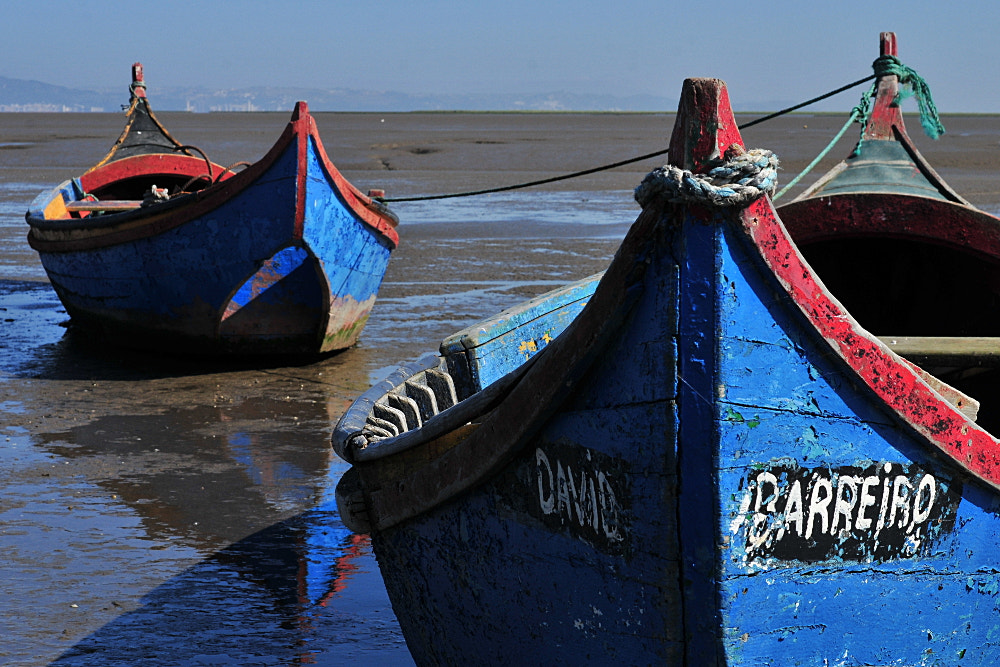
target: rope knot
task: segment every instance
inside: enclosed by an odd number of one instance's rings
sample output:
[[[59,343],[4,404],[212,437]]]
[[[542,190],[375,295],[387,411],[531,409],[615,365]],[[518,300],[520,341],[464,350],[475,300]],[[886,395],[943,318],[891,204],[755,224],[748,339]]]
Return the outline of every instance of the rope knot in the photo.
[[[636,200],[643,208],[658,197],[672,203],[697,203],[728,207],[745,207],[763,195],[772,193],[777,185],[778,158],[769,150],[761,149],[743,150],[741,146],[733,144],[726,150],[724,159],[713,161],[714,166],[705,174],[697,174],[667,164],[650,172],[633,192]]]
[[[900,91],[892,103],[898,106],[905,97],[912,95],[916,97],[920,114],[921,124],[926,134],[932,139],[936,139],[945,133],[945,129],[939,118],[938,112],[932,98],[929,86],[926,82],[916,71],[902,63],[897,57],[890,55],[883,55],[874,61],[873,68],[877,78],[893,75],[897,76],[900,84],[909,88],[909,92]]]

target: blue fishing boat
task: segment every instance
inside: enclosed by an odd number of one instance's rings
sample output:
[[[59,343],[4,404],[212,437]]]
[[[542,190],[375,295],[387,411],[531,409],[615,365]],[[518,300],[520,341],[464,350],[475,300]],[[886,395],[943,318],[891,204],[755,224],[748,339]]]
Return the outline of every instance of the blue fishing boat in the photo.
[[[766,193],[773,187],[776,159],[764,150],[745,151],[721,80],[686,80],[670,145],[670,165],[651,173],[635,191],[643,210],[579,316],[538,354],[475,394],[392,435],[377,430],[374,404],[390,399],[369,396],[347,412],[334,433],[334,447],[352,466],[338,484],[338,504],[348,527],[370,534],[383,578],[413,657],[419,665],[484,664],[856,665],[993,664],[996,655],[1000,522],[1000,442],[974,423],[977,403],[899,356],[858,324],[816,277],[780,221]],[[403,369],[383,394],[407,392]]]
[[[297,103],[287,127],[267,154],[257,162],[222,167],[195,147],[179,144],[155,118],[146,96],[142,65],[134,65],[126,128],[108,154],[89,171],[37,196],[26,216],[29,243],[39,254],[50,281],[73,321],[133,347],[173,352],[259,354],[319,354],[343,349],[356,343],[374,304],[392,250],[398,245],[397,218],[390,210],[352,186],[328,159],[306,102]]]

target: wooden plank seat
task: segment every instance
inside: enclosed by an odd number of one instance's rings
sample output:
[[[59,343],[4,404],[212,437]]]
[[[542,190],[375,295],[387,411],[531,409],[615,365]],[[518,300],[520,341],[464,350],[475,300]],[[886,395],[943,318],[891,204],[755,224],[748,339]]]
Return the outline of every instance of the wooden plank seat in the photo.
[[[141,200],[98,200],[94,201],[75,201],[66,203],[66,209],[70,212],[122,211],[126,211],[139,208],[142,204]]]
[[[901,356],[919,364],[928,363],[945,365],[1000,366],[1000,337],[957,337],[929,336],[925,337],[907,336],[879,336],[880,340]]]

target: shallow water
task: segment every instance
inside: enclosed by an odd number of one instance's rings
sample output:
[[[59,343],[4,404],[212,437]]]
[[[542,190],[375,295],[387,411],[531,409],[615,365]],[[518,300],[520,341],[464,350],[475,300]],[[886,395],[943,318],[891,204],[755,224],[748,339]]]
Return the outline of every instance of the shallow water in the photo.
[[[344,530],[332,502],[333,489],[345,467],[328,446],[333,426],[350,401],[397,364],[434,350],[442,338],[509,305],[603,269],[638,211],[630,191],[659,160],[537,188],[478,197],[392,204],[401,220],[401,245],[395,253],[371,318],[358,347],[325,359],[291,366],[276,362],[249,364],[174,358],[106,347],[65,325],[66,317],[25,237],[24,211],[39,191],[78,174],[102,156],[120,132],[122,116],[113,114],[0,114],[0,493],[0,663],[26,665],[60,664],[267,665],[411,664],[367,541]],[[317,121],[332,159],[358,188],[384,188],[390,197],[448,193],[507,185],[597,166],[663,147],[672,118],[654,114],[321,114]],[[1000,120],[993,117],[960,117],[954,135],[919,146],[957,190],[988,210],[1000,211],[1000,166],[995,157]],[[286,114],[171,114],[160,115],[173,134],[224,164],[262,156],[288,119]],[[788,117],[747,131],[746,142],[785,154],[786,180],[817,153],[844,121],[841,117]],[[820,173],[849,151],[849,140],[817,169]]]
[[[0,115],[0,348],[0,568],[0,662],[7,664],[245,664],[412,664],[386,596],[367,539],[351,535],[339,522],[331,492],[346,466],[330,450],[331,429],[350,401],[396,364],[432,350],[447,335],[520,300],[604,268],[636,209],[625,190],[498,194],[480,201],[398,204],[402,238],[362,342],[355,349],[318,361],[293,366],[180,359],[104,347],[72,328],[25,236],[24,211],[40,191],[74,175],[101,156],[118,132],[119,117]],[[178,115],[174,136],[196,135],[215,160],[226,162],[226,151],[259,158],[286,119],[265,114],[252,116]],[[421,186],[412,167],[402,179],[387,169],[346,173],[361,188],[408,182]],[[372,120],[365,115],[348,118],[357,125]],[[24,137],[28,125],[43,134]],[[449,173],[434,186],[455,181]],[[448,116],[433,121],[448,127]]]

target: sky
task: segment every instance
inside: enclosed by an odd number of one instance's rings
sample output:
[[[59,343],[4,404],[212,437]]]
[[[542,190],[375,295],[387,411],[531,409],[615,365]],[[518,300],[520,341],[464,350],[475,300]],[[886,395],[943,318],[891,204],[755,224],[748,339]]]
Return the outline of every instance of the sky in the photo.
[[[327,0],[199,0],[129,0],[0,0],[0,76],[86,89],[127,85],[132,62],[142,61],[150,86],[202,86],[214,89],[278,86],[432,94],[561,92],[658,95],[676,99],[684,77],[709,76],[726,80],[734,105],[765,110],[808,99],[870,74],[882,31],[897,32],[900,59],[927,80],[939,111],[1000,113],[1000,4],[995,0],[909,1],[847,0],[750,2],[678,0],[499,0]],[[848,111],[860,95],[860,88],[812,108],[816,110]]]

